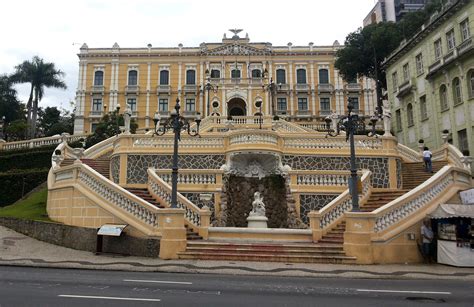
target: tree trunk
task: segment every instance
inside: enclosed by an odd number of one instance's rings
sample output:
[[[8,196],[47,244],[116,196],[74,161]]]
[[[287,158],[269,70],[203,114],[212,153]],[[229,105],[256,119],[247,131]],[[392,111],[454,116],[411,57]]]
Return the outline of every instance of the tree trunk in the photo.
[[[33,103],[32,111],[31,126],[31,138],[35,138],[36,130],[37,114],[38,110],[38,106],[39,94],[38,89],[35,89],[35,97]]]
[[[26,134],[28,138],[31,134],[31,130],[32,124],[31,119],[32,121],[31,111],[32,113],[33,92],[33,88],[34,90],[33,83],[31,86],[29,98],[27,104],[27,132]]]

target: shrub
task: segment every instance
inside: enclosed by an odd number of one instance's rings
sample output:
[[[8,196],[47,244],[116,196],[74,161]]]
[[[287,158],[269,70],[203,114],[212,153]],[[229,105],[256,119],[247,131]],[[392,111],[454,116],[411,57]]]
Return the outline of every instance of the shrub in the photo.
[[[20,169],[51,168],[51,156],[54,149],[51,149],[47,151],[19,152],[21,153],[13,152],[9,155],[0,156],[0,173],[10,170]]]
[[[8,172],[0,173],[0,195],[3,195],[0,199],[0,207],[4,207],[13,203],[42,183],[46,181],[49,169],[50,168],[40,168],[42,169],[18,170],[12,170]]]

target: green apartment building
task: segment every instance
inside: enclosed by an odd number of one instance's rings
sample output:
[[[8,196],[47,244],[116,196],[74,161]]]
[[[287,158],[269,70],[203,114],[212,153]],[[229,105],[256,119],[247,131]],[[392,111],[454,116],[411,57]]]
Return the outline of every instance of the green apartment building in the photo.
[[[462,151],[469,150],[471,155],[474,155],[474,46],[472,40],[474,17],[474,0],[452,0],[446,2],[441,11],[433,15],[411,39],[402,43],[384,62],[387,74],[388,99],[391,107],[392,123],[392,129],[400,142],[414,149],[418,149],[418,140],[423,139],[426,146],[433,148],[439,148],[443,143],[441,135],[444,130],[449,130],[448,140]]]

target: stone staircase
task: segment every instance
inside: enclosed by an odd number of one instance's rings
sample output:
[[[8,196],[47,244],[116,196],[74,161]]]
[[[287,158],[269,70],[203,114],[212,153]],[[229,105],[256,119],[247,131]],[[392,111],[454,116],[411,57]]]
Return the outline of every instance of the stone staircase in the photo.
[[[248,243],[228,242],[206,241],[187,242],[187,246],[186,251],[178,253],[179,259],[242,261],[275,262],[298,263],[314,263],[351,264],[355,263],[356,258],[352,257],[346,256],[341,244],[332,244],[290,243]]]
[[[99,159],[81,159],[81,162],[89,166],[98,172],[105,177],[109,179],[110,179],[110,159],[106,158],[103,158]],[[61,162],[61,166],[65,166],[73,164],[75,160],[73,159],[65,159]]]
[[[422,162],[403,163],[402,168],[403,188],[409,190],[413,189],[431,177],[435,173],[439,171],[443,167],[449,163],[446,161],[433,161],[432,164],[433,173],[429,173],[425,171],[424,167],[424,163]]]
[[[399,197],[408,192],[410,190],[404,189],[399,190],[395,190],[377,191],[373,191],[370,196],[366,203],[360,206],[360,212],[371,212],[377,209]]]
[[[157,207],[161,209],[165,207],[159,203],[148,191],[147,189],[133,188],[126,188],[126,190],[144,200]]]
[[[323,244],[338,244],[342,246],[344,240],[343,236],[346,228],[346,224],[344,220],[342,222],[338,224],[325,235],[323,236],[321,240],[318,241],[318,243]]]

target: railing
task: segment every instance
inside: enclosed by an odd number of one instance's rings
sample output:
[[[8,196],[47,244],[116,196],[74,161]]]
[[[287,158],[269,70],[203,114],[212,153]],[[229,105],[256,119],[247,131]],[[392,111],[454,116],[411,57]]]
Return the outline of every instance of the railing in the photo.
[[[265,130],[263,131],[239,132],[229,137],[229,145],[248,144],[266,144],[277,145],[278,141],[277,135]]]
[[[313,211],[309,213],[311,230],[318,232],[316,239],[320,239],[325,232],[326,232],[339,222],[344,217],[344,213],[352,209],[352,198],[349,189],[347,189],[336,198],[318,211]],[[359,204],[361,205],[367,201],[371,193],[371,172],[368,170],[363,170],[363,174],[361,178],[362,186],[362,191],[359,195]]]
[[[456,53],[456,49],[454,49],[452,50],[443,57],[444,63],[449,62],[449,61],[454,59],[455,58],[457,54]]]
[[[304,92],[305,92],[309,91],[310,87],[309,84],[296,84],[295,87],[295,91]]]
[[[125,87],[125,92],[128,93],[134,93],[138,94],[140,91],[140,87],[137,85],[128,85],[126,86]]]
[[[157,175],[154,169],[149,168],[147,171],[148,175],[148,191],[155,197],[160,200],[161,204],[169,208],[171,204],[171,197],[172,189],[170,185]],[[181,193],[177,193],[177,207],[185,210],[185,220],[189,226],[193,228],[193,230],[198,231],[201,225],[201,209],[181,194]]]
[[[434,63],[430,65],[428,69],[429,73],[431,73],[435,71],[443,65],[443,61],[442,58],[437,59]]]
[[[91,86],[91,92],[94,93],[103,93],[105,91],[105,87],[102,85],[95,85]]]
[[[309,129],[320,132],[327,132],[327,127],[326,123],[322,123],[323,122],[319,123],[299,123],[299,125],[308,129]]]
[[[409,192],[381,207],[370,213],[365,213],[370,218],[374,219],[374,226],[373,231],[376,233],[387,231],[400,222],[409,219],[408,217],[413,215],[426,208],[429,204],[438,203],[436,199],[448,192],[456,182],[464,184],[469,188],[471,180],[468,173],[451,165],[445,166],[432,177],[425,182]]]
[[[223,170],[215,169],[205,169],[207,170],[199,169],[180,169],[178,175],[178,179],[177,181],[179,185],[193,185],[210,186],[214,186],[218,184],[222,184],[222,178]],[[162,180],[171,185],[172,175],[171,170],[167,169],[156,169],[155,172]]]
[[[129,192],[118,185],[107,179],[85,164],[80,163],[64,167],[50,172],[54,176],[49,176],[48,181],[48,189],[60,188],[65,186],[82,187],[84,193],[88,194],[92,201],[105,210],[110,212],[122,220],[148,235],[160,235],[159,222],[159,209],[142,199]]]
[[[305,132],[309,131],[302,125],[299,125],[295,123],[284,121],[286,120],[279,120],[274,123],[274,127],[273,128],[280,132],[286,133],[287,132],[297,132],[295,133],[301,132]]]
[[[473,44],[472,43],[472,38],[469,38],[463,42],[457,47],[458,55],[460,55],[466,52],[470,49],[471,49]]]
[[[345,137],[328,138],[321,136],[322,137],[300,138],[286,138],[284,141],[284,147],[288,149],[346,149],[350,148],[350,144],[346,141]],[[356,148],[377,150],[375,149],[382,149],[382,140],[378,138],[369,139],[356,137],[355,142]]]
[[[0,143],[0,150],[15,150],[31,148],[35,148],[45,146],[50,146],[58,144],[62,142],[62,136],[58,135],[56,136],[48,137],[33,139],[22,141],[10,142],[4,143]],[[69,142],[74,142],[87,137],[87,134],[81,134],[79,135],[67,135],[66,139]]]
[[[405,162],[418,162],[422,161],[422,155],[418,152],[402,144],[398,143],[397,145],[397,149],[399,154]]]
[[[170,137],[160,137],[158,138],[151,135],[132,135],[132,146],[135,148],[160,147],[161,148],[173,148],[174,144],[174,138],[171,133],[167,135]],[[214,137],[210,136],[198,138],[184,137],[184,135],[181,139],[179,144],[180,148],[221,148],[225,145],[222,137]]]
[[[96,158],[113,149],[114,142],[116,139],[116,137],[110,137],[96,144],[89,148],[84,151],[84,157],[87,158]]]
[[[317,85],[318,91],[319,92],[332,92],[334,89],[333,85],[328,83],[326,84],[319,84]]]
[[[292,183],[294,182],[300,186],[334,186],[339,187],[343,186],[347,188],[350,176],[350,171],[316,170],[310,170],[308,171],[290,171],[289,173],[292,178]]]
[[[171,92],[171,88],[170,85],[159,85],[156,87],[157,93],[157,94],[162,93],[169,93]]]
[[[350,83],[346,84],[346,87],[345,87],[347,91],[361,91],[362,88],[361,84],[357,83]]]

